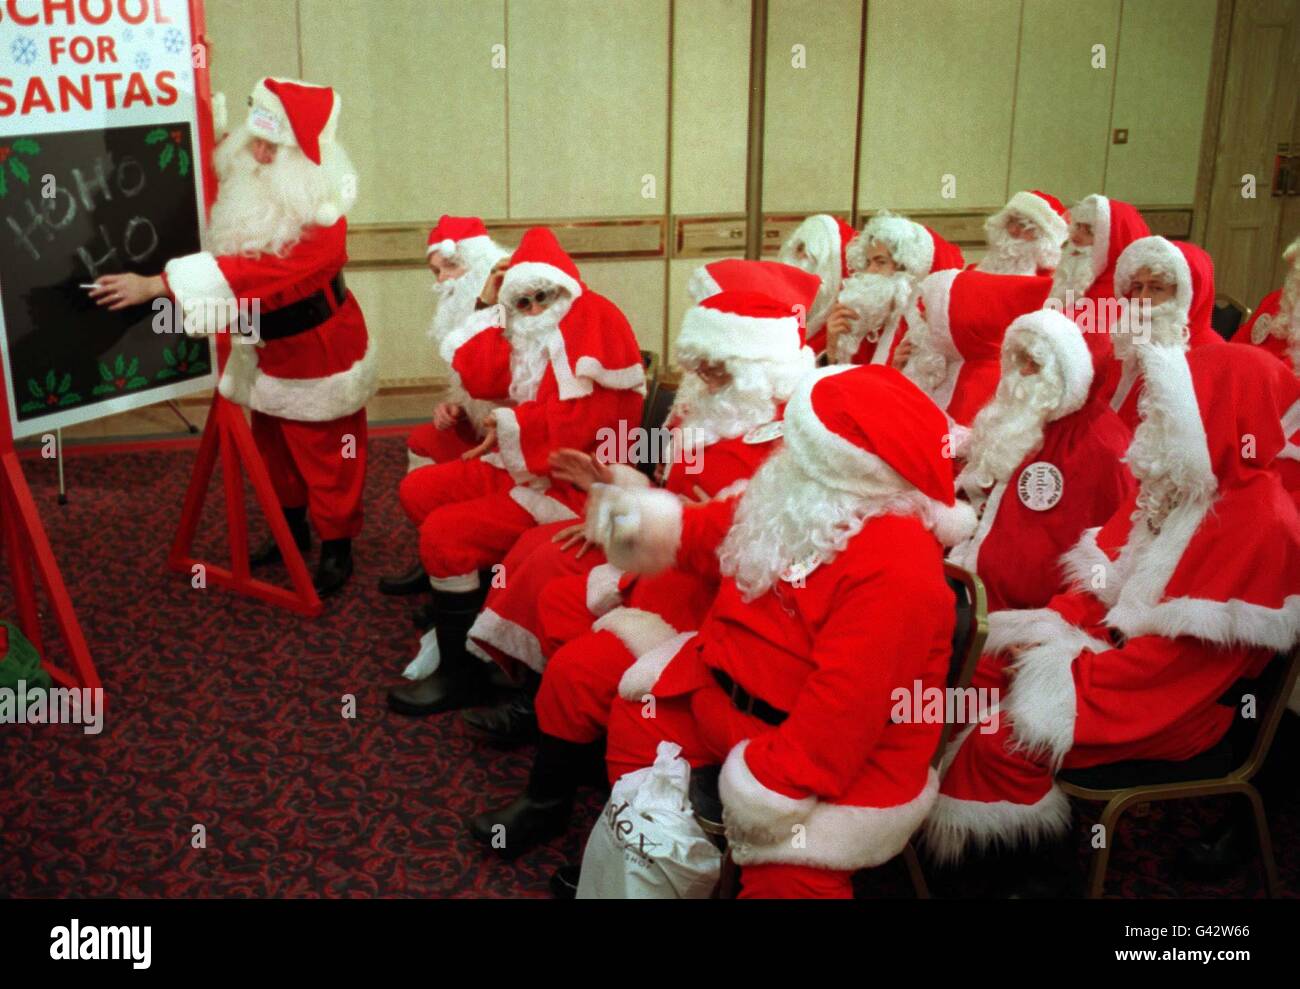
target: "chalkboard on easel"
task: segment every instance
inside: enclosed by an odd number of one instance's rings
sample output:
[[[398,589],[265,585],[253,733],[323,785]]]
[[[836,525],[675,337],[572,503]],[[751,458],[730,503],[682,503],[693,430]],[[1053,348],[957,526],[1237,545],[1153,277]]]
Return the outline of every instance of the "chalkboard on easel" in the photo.
[[[115,313],[95,306],[81,286],[104,274],[125,271],[156,275],[167,259],[199,251],[199,218],[194,189],[195,152],[189,123],[28,135],[14,142],[12,153],[21,154],[27,172],[44,178],[24,184],[9,180],[0,201],[0,292],[8,357],[8,386],[16,408],[17,432],[36,419],[47,429],[50,414],[134,398],[162,390],[175,395],[178,385],[210,377],[212,362],[207,342],[168,331],[181,328],[149,305]]]

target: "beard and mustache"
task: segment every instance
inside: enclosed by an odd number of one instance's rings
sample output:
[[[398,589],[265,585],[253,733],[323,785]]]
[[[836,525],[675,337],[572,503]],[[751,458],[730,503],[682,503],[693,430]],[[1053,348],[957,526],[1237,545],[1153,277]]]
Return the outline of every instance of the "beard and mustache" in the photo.
[[[436,301],[436,309],[428,333],[430,339],[438,344],[471,317],[476,310],[476,304],[490,266],[484,270],[471,269],[457,278],[442,282],[433,282],[432,291]]]
[[[1042,447],[1046,424],[1054,418],[1064,392],[1064,382],[1059,366],[1052,356],[1035,354],[1043,370],[1033,375],[1023,375],[1005,363],[994,399],[977,414],[972,425],[966,463],[956,483],[974,497],[1000,483],[1007,482],[1018,465]]]
[[[319,166],[308,159],[298,147],[280,146],[271,164],[259,164],[247,150],[248,142],[233,134],[218,147],[213,158],[220,182],[219,193],[212,210],[208,233],[209,244],[215,253],[229,255],[284,254],[300,239],[305,228],[316,224],[318,211],[324,206],[339,202],[346,175],[354,174],[344,149],[333,143],[321,146],[322,162]]]
[[[511,380],[509,395],[512,402],[517,404],[534,399],[550,360],[550,345],[559,329],[559,325],[571,307],[573,299],[563,294],[540,313],[530,316],[512,312],[507,319],[506,334],[511,346]]]
[[[1176,435],[1163,411],[1153,406],[1148,394],[1139,399],[1140,420],[1124,458],[1139,486],[1133,521],[1144,523],[1150,531],[1158,533],[1164,521],[1173,510],[1186,503],[1208,501],[1214,497],[1216,483],[1213,476],[1207,478],[1180,453]]]
[[[1186,312],[1174,298],[1148,308],[1143,300],[1120,299],[1119,303],[1118,318],[1113,330],[1114,357],[1129,365],[1136,357],[1138,348],[1147,343],[1160,346],[1187,346],[1191,336]]]
[[[838,298],[839,302],[853,309],[859,315],[852,329],[838,338],[833,353],[829,355],[830,364],[850,363],[864,339],[876,344],[891,319],[896,322],[911,301],[914,288],[914,280],[904,272],[897,272],[891,275],[872,273],[855,274],[846,280]]]
[[[1076,303],[1084,296],[1095,280],[1093,269],[1093,246],[1079,247],[1067,242],[1054,272],[1050,296],[1065,305]]]
[[[666,422],[681,430],[684,441],[698,448],[723,440],[738,438],[776,418],[778,404],[787,400],[801,375],[810,369],[810,363],[788,368],[768,361],[732,359],[726,363],[732,380],[715,391],[710,391],[706,383],[697,374],[689,373],[683,377]]]
[[[996,215],[985,222],[985,229],[989,250],[976,266],[977,270],[993,274],[1034,275],[1040,269],[1054,269],[1061,260],[1061,248],[1042,236],[1028,241],[1012,238],[1004,226],[1005,220]]]
[[[816,254],[808,253],[801,259],[797,257],[790,244],[782,248],[779,258],[781,262],[818,276],[821,281],[811,309],[806,315],[805,324],[808,335],[813,335],[823,326],[838,293],[841,280],[841,263],[837,252],[826,248],[824,260],[819,260]]]

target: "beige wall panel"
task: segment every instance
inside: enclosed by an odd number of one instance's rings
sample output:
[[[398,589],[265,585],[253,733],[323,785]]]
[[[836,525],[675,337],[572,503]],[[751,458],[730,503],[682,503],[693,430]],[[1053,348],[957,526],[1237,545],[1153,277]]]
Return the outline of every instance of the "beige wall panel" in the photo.
[[[668,0],[511,0],[508,7],[510,215],[514,217],[603,216],[663,213],[667,156]],[[654,178],[654,198],[644,197],[645,175]]]
[[[851,207],[856,123],[862,0],[771,0],[768,12],[768,46],[764,140],[763,211],[767,212],[801,212],[822,209],[847,209]]]
[[[687,288],[691,274],[699,267],[716,259],[708,258],[687,258],[670,260],[668,306],[668,331],[670,356],[679,333],[683,317],[690,305]]]
[[[352,222],[433,220],[442,213],[504,216],[506,209],[505,113],[506,69],[493,67],[493,45],[505,43],[504,0],[302,0],[302,44],[306,79],[335,86],[344,99],[340,133],[360,175],[360,194]]]
[[[1017,0],[869,0],[861,178],[859,204],[862,209],[966,209],[998,206],[1005,202],[1021,3]],[[943,198],[943,175],[956,177],[955,198]]]
[[[210,64],[213,92],[225,92],[231,127],[242,124],[247,112],[247,99],[256,81],[266,75],[297,77],[299,73],[297,26],[297,0],[207,0],[205,7],[210,47]]]
[[[672,207],[676,214],[744,212],[748,109],[749,48],[751,6],[749,0],[688,0],[674,4],[672,137]]]
[[[641,348],[660,354],[662,348],[664,305],[664,261],[656,259],[617,261],[581,261],[579,265],[583,280],[594,290],[607,297],[621,309],[636,333]]]
[[[1014,118],[1009,191],[1039,187],[1061,198],[1068,205],[1103,188],[1110,123],[1110,108],[1117,54],[1121,4],[1120,0],[1025,0]],[[1094,67],[1093,45],[1104,45],[1104,67]]]
[[[437,355],[426,335],[434,310],[434,300],[430,286],[432,280],[428,270],[413,268],[362,271],[350,270],[346,273],[347,284],[356,296],[365,316],[368,328],[379,349],[379,378],[381,386],[446,375],[446,366]]]
[[[1129,129],[1128,144],[1109,146],[1105,194],[1138,204],[1180,204],[1193,202],[1211,60],[1216,0],[1130,0],[1123,5],[1112,127]]]

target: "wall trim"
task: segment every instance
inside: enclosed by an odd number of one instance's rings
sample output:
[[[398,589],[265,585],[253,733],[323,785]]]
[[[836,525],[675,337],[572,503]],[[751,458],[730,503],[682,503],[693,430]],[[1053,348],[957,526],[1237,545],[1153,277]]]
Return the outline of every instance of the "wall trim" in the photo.
[[[1218,0],[1211,57],[1211,67],[1199,154],[1194,205],[1196,216],[1190,238],[1204,245],[1207,232],[1218,154],[1219,140],[1235,10],[1235,0]]]

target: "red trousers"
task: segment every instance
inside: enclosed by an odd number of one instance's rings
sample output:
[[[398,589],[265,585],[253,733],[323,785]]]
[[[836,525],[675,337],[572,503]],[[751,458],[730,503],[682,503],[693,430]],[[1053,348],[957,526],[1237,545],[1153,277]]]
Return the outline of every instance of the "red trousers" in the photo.
[[[414,470],[420,467],[460,460],[462,454],[479,444],[479,439],[467,419],[462,417],[450,428],[441,431],[430,422],[415,427],[407,437],[408,459],[408,470]]]
[[[616,699],[610,709],[607,746],[607,765],[611,782],[626,773],[653,764],[660,741],[673,741],[682,747],[681,756],[693,766],[721,764],[734,744],[770,729],[767,724],[736,709],[720,688],[708,687],[684,696],[656,700],[653,705]],[[852,898],[851,872],[775,863],[744,866],[740,875],[740,898]]]
[[[552,655],[547,665],[535,701],[539,728],[545,733],[574,743],[591,743],[604,735],[612,706],[617,699],[620,679],[634,661],[634,657],[620,639],[611,632],[602,630],[585,634],[562,646]]]
[[[515,483],[506,471],[484,463],[480,459],[425,466],[407,474],[399,486],[399,497],[405,513],[420,528],[419,547],[421,562],[434,587],[449,591],[468,591],[478,587],[477,570],[502,562],[517,539],[537,523],[509,494]]]
[[[364,408],[348,416],[325,422],[305,422],[274,417],[255,411],[251,412],[251,429],[281,506],[291,508],[306,507],[311,521],[322,540],[354,538],[360,534],[363,518],[362,497],[366,471],[367,445],[367,418]]]

